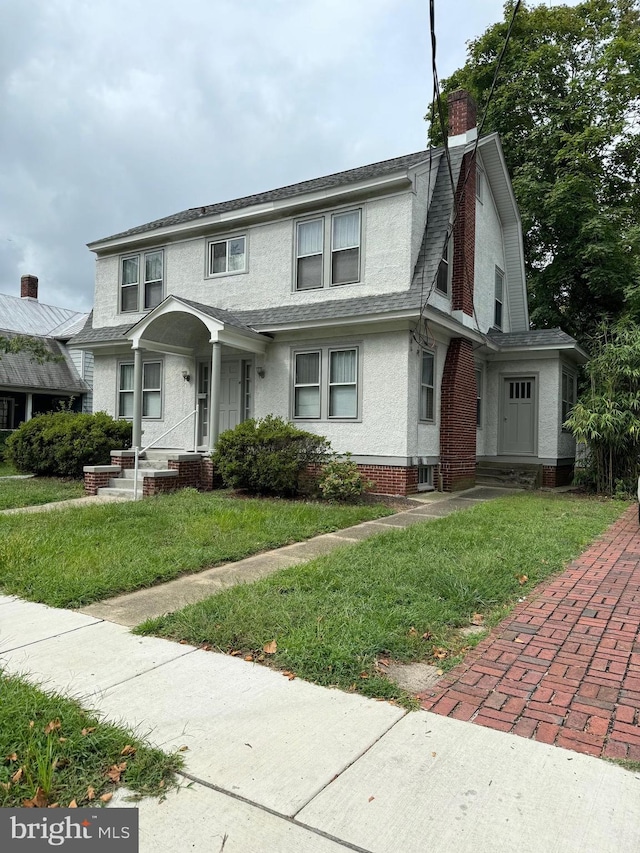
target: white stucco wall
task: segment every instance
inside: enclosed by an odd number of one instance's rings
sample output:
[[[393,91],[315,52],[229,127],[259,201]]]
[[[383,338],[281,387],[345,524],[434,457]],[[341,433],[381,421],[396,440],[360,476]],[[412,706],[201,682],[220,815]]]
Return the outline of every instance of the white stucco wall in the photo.
[[[256,378],[255,413],[259,417],[271,413],[287,418],[291,416],[291,382],[290,369],[292,349],[309,346],[337,346],[360,345],[362,421],[302,420],[295,421],[301,428],[328,437],[335,452],[372,456],[407,456],[407,395],[409,334],[407,330],[364,335],[353,329],[353,334],[332,338],[325,337],[285,338],[280,337],[269,347],[265,361],[265,378]]]
[[[245,310],[289,304],[311,304],[406,289],[410,286],[412,270],[412,229],[413,193],[408,191],[356,205],[362,212],[361,281],[355,284],[301,292],[294,291],[294,249],[295,219],[290,218],[249,228],[236,228],[231,231],[212,233],[211,237],[221,238],[244,234],[247,238],[248,271],[243,273],[206,278],[207,239],[203,238],[159,245],[164,251],[164,292],[230,310]],[[143,315],[133,312],[119,313],[119,255],[114,255],[97,259],[94,322],[95,327],[134,323]],[[330,214],[335,208],[317,214],[327,213],[326,228],[330,228]],[[331,262],[325,253],[325,265]]]
[[[549,353],[548,357],[538,353],[536,358],[527,358],[514,359],[496,358],[488,363],[486,375],[486,420],[484,444],[484,456],[494,456],[500,452],[499,433],[502,415],[501,395],[505,377],[536,376],[537,410],[537,458],[554,459],[568,454],[559,453],[560,433],[559,360],[556,353]],[[530,457],[522,456],[523,461]]]
[[[483,201],[476,200],[476,239],[474,300],[477,319],[481,331],[485,332],[494,325],[495,271],[496,265],[505,273],[505,264],[501,224],[486,174],[484,174]],[[505,275],[502,331],[510,332],[507,299],[507,284]]]
[[[408,455],[423,457],[439,457],[440,451],[440,417],[441,385],[448,343],[448,339],[443,336],[431,337],[432,346],[427,348],[435,353],[434,392],[434,423],[420,422],[419,415],[421,364],[422,347],[413,342],[410,348],[409,357],[408,412]]]

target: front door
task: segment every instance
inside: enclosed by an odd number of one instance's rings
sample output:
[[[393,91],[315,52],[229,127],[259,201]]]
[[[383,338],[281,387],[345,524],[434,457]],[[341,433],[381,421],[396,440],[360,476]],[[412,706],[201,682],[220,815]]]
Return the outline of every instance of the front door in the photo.
[[[504,379],[503,388],[502,413],[501,453],[507,455],[535,455],[536,449],[536,377],[526,377],[508,377]]]
[[[236,426],[242,421],[242,383],[241,360],[222,361],[221,366],[220,401],[220,413],[219,428],[221,432]]]

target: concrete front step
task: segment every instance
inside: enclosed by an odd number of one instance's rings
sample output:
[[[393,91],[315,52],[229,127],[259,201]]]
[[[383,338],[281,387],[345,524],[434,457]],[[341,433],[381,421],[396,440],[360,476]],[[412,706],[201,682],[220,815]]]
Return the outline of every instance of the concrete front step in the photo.
[[[102,487],[98,489],[97,493],[99,497],[111,496],[125,498],[133,501],[134,495],[133,489],[110,487]],[[140,494],[141,496],[141,489]]]

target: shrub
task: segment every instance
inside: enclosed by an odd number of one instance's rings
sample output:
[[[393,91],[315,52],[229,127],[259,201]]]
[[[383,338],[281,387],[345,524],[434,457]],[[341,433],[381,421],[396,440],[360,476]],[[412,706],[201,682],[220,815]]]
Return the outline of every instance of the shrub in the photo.
[[[13,430],[5,429],[0,429],[0,462],[4,459],[5,450],[5,446],[8,438],[12,435]]]
[[[290,496],[300,492],[302,475],[309,466],[324,463],[331,446],[326,438],[299,429],[279,417],[270,415],[260,420],[250,419],[220,434],[212,460],[226,487],[245,489],[251,493]]]
[[[102,411],[92,415],[64,411],[60,411],[37,416],[21,425],[6,442],[6,456],[20,471],[50,476],[82,477],[84,465],[110,464],[110,450],[126,448],[131,445],[131,423],[121,420],[115,420]]]
[[[318,487],[324,499],[345,502],[354,501],[361,497],[364,492],[373,485],[372,481],[366,480],[360,472],[356,464],[351,458],[351,454],[347,453],[342,461],[337,456],[326,464],[323,468],[318,481]]]

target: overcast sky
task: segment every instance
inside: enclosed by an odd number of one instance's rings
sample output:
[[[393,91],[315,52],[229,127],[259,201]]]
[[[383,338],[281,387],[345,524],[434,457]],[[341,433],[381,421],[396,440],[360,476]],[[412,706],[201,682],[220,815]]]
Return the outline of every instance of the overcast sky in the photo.
[[[419,150],[427,145],[424,116],[431,96],[428,0],[0,0],[0,292],[18,296],[21,273],[38,275],[42,302],[86,311],[92,306],[94,262],[86,243],[181,210],[257,192]],[[439,75],[442,79],[465,62],[465,43],[502,17],[502,0],[440,0],[436,3]]]

